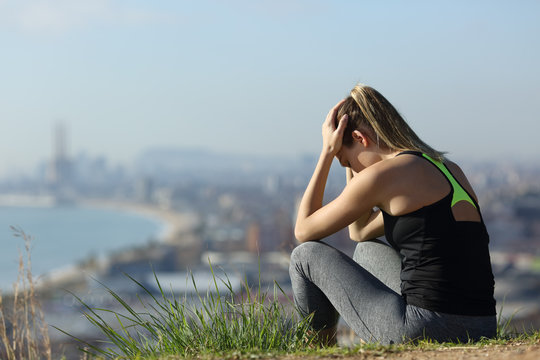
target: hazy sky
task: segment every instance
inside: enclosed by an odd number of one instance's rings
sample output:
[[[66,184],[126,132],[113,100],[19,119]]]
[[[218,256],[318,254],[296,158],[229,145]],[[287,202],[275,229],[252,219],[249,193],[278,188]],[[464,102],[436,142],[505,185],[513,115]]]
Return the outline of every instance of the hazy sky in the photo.
[[[68,126],[70,154],[85,151],[91,155],[105,155],[113,162],[128,162],[144,149],[156,146],[203,147],[225,152],[292,155],[318,152],[321,144],[319,128],[328,110],[358,82],[366,83],[383,92],[427,143],[460,157],[467,155],[475,158],[522,157],[533,159],[540,154],[540,1],[439,1],[195,0],[191,1],[171,0],[0,0],[0,176],[26,171],[51,154],[53,124],[61,120]]]

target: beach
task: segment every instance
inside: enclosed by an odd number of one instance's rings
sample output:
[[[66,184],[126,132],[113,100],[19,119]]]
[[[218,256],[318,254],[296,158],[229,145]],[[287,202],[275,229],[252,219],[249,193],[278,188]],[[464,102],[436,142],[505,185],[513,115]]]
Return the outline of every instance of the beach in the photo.
[[[128,253],[133,249],[144,247],[150,244],[169,244],[188,243],[194,238],[189,235],[198,224],[197,217],[192,214],[176,212],[149,205],[103,199],[81,200],[71,206],[54,206],[44,198],[39,198],[10,196],[7,202],[2,200],[0,210],[2,218],[1,224],[3,229],[0,246],[2,250],[0,267],[3,273],[0,279],[0,288],[9,293],[19,274],[19,253],[25,260],[27,255],[22,239],[14,238],[11,226],[20,227],[32,240],[30,245],[32,273],[39,283],[56,284],[63,284],[82,280],[84,273],[91,274],[107,267],[111,256],[120,253]]]
[[[78,202],[80,206],[124,212],[136,214],[148,218],[159,221],[163,224],[163,228],[157,236],[159,240],[167,243],[174,242],[179,234],[183,234],[191,232],[199,223],[199,217],[193,213],[181,213],[168,209],[163,209],[156,205],[136,203],[135,202],[101,199],[85,199]]]

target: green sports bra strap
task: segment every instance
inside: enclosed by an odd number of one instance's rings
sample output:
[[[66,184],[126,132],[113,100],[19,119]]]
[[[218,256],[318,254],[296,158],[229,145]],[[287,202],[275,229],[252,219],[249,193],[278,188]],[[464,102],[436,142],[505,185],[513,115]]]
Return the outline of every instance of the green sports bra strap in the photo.
[[[439,170],[447,177],[453,188],[453,194],[451,206],[453,206],[460,201],[466,201],[473,205],[476,209],[477,208],[476,204],[470,196],[454,177],[445,165],[441,162],[435,160],[426,154],[422,154],[423,157],[427,159],[440,169]]]

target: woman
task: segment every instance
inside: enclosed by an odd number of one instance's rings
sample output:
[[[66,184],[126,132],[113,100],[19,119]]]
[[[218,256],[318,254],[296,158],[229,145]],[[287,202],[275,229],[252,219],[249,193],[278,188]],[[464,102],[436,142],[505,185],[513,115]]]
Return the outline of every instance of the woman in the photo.
[[[302,244],[292,252],[290,270],[295,301],[302,314],[313,314],[312,326],[320,335],[320,340],[327,344],[335,343],[336,326],[340,315],[362,340],[386,344],[427,338],[439,341],[467,341],[496,335],[496,314],[493,293],[494,284],[488,248],[489,239],[473,189],[459,167],[422,141],[387,100],[373,88],[358,84],[347,97],[330,110],[322,128],[323,146],[317,165],[299,206],[295,235]],[[323,206],[323,196],[329,170],[334,157],[346,168],[347,185],[337,198]],[[359,242],[352,259],[329,245],[319,241],[347,226],[352,240]],[[375,239],[384,234],[391,247]]]

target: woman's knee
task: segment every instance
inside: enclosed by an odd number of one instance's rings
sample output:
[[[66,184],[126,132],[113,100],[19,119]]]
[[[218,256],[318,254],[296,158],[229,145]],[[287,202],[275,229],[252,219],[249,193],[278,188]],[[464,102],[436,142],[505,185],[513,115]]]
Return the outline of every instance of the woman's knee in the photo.
[[[299,245],[293,249],[290,259],[291,264],[300,263],[312,257],[316,249],[320,243],[313,241],[309,241],[311,242],[306,242]]]
[[[308,269],[310,264],[317,260],[320,256],[325,256],[321,254],[329,247],[327,244],[317,241],[310,241],[301,244],[294,248],[291,254],[290,260],[289,271],[291,274],[293,271],[303,273]]]
[[[395,255],[392,253],[397,253],[396,251],[380,239],[375,238],[370,240],[363,241],[358,243],[356,247],[353,255],[353,259],[358,263],[362,263],[367,260],[368,261],[374,258],[386,257],[390,254]]]

